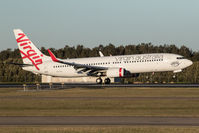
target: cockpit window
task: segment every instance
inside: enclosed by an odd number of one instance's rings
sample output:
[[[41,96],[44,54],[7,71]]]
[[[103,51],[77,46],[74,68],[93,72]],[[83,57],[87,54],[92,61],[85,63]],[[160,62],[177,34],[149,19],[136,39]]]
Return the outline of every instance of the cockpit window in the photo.
[[[177,59],[185,59],[185,57],[177,57]]]

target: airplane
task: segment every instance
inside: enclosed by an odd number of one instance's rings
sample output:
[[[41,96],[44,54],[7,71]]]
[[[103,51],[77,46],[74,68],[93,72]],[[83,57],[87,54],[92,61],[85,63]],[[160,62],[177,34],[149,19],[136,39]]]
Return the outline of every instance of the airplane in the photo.
[[[105,77],[104,82],[106,84],[110,84],[111,82],[110,78],[117,77],[125,78],[126,77],[138,77],[140,73],[159,72],[171,71],[174,73],[182,72],[183,69],[188,67],[193,64],[193,62],[180,55],[168,53],[160,53],[140,54],[128,55],[108,56],[104,56],[100,51],[100,57],[79,58],[65,59],[56,58],[54,54],[48,49],[49,56],[43,54],[28,38],[23,32],[22,30],[18,29],[13,29],[14,33],[21,55],[23,62],[23,64],[19,64],[24,70],[32,72],[36,74],[46,75],[56,77],[64,77],[68,78],[77,77],[87,77],[89,76],[96,77],[96,83],[101,84],[103,83],[102,77]],[[16,65],[16,63],[12,63]]]

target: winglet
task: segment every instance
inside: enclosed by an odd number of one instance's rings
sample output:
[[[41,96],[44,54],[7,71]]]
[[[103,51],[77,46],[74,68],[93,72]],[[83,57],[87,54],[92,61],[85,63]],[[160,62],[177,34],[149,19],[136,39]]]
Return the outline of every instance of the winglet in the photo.
[[[99,52],[100,57],[104,57],[103,53],[100,51]]]
[[[50,53],[51,59],[55,62],[59,62],[59,61],[52,52],[48,49],[49,55]]]

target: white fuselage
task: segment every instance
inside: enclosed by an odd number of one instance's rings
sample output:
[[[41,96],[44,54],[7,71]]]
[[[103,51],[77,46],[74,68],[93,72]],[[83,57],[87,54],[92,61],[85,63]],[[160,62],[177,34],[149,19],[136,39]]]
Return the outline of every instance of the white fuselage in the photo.
[[[65,61],[73,63],[83,64],[93,66],[99,66],[111,68],[121,68],[125,69],[131,73],[136,73],[155,72],[159,72],[168,71],[179,72],[183,69],[191,65],[192,61],[183,58],[182,56],[174,54],[160,53],[156,53],[158,54],[147,54],[127,55],[115,56],[95,57],[86,58],[66,59]],[[60,77],[81,77],[88,76],[87,74],[82,72],[80,73],[72,66],[67,65],[54,62],[49,58],[50,59],[46,61],[39,65],[38,66],[41,70],[37,70],[34,66],[23,67],[24,70],[31,71],[35,73],[53,76]]]

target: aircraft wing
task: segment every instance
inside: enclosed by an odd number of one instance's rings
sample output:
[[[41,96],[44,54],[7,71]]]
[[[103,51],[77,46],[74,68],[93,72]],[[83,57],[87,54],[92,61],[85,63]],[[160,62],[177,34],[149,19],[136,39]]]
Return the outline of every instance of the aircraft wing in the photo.
[[[103,72],[109,68],[107,67],[102,67],[98,66],[86,65],[73,62],[70,62],[64,61],[55,57],[55,56],[48,48],[49,55],[50,53],[51,58],[54,62],[58,62],[59,63],[68,65],[72,66],[76,69],[78,73],[86,73],[90,76],[97,76],[97,73],[102,72]]]

